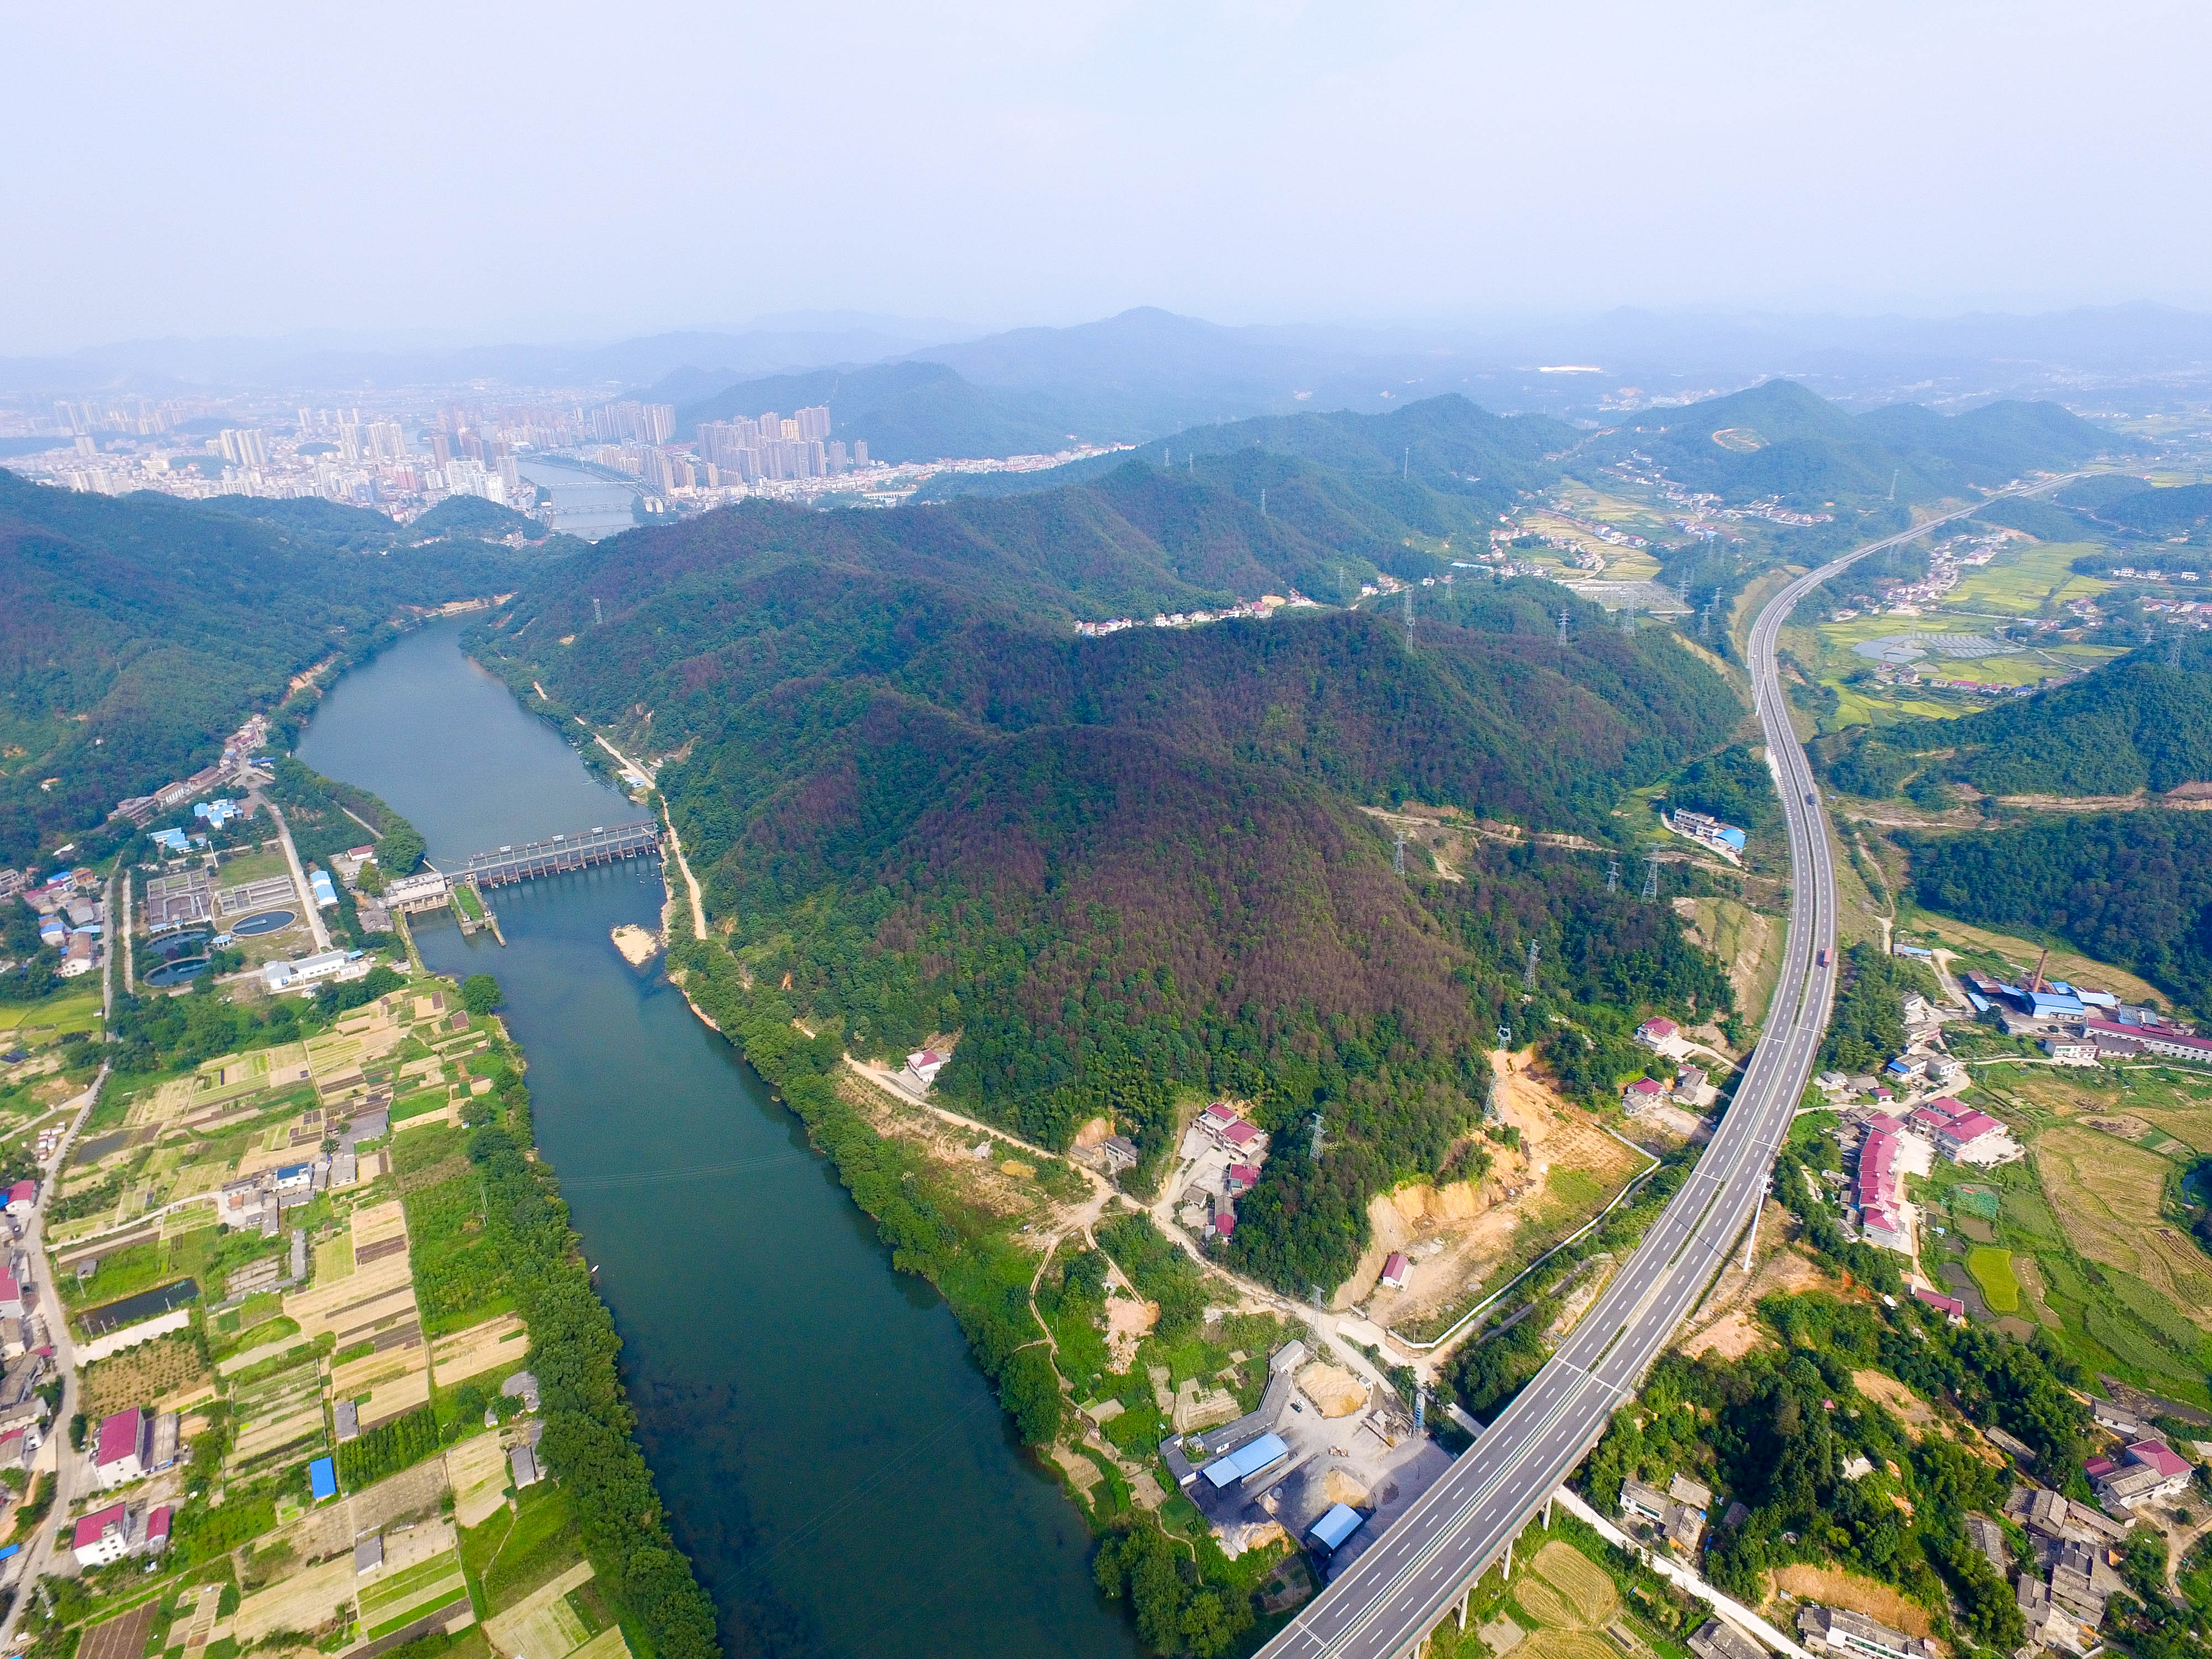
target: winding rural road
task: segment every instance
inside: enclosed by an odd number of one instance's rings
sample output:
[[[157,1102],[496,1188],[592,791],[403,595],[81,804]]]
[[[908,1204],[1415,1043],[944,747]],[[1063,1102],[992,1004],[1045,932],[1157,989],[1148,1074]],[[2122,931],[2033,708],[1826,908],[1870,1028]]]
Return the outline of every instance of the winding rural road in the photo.
[[[1385,1534],[1341,1573],[1298,1620],[1260,1650],[1265,1659],[1396,1659],[1416,1653],[1429,1632],[1462,1600],[1598,1439],[1751,1225],[1822,1042],[1835,988],[1836,890],[1832,849],[1810,764],[1792,726],[1776,659],[1779,632],[1803,596],[1859,559],[1912,540],[1972,507],[1857,549],[1790,582],[1759,611],[1748,648],[1754,701],[1787,823],[1793,876],[1784,964],[1759,1041],[1731,1106],[1705,1152],[1629,1261],[1534,1379],[1444,1477]],[[2066,482],[2053,478],[2000,493],[2027,494]]]

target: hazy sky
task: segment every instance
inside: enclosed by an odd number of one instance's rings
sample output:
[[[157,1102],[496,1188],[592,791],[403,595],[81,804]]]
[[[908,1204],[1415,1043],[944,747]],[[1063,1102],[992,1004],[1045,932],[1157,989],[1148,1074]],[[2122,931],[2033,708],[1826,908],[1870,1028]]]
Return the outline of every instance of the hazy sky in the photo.
[[[820,307],[958,318],[983,326],[1075,321],[1147,302],[1227,321],[1443,319],[1635,304],[1934,313],[2141,299],[2212,304],[2212,10],[2199,3],[1644,3],[1564,0],[1510,4],[978,3],[378,5],[34,6],[5,0],[7,143],[0,179],[0,352],[44,351],[144,335],[422,329],[484,340],[601,337]]]

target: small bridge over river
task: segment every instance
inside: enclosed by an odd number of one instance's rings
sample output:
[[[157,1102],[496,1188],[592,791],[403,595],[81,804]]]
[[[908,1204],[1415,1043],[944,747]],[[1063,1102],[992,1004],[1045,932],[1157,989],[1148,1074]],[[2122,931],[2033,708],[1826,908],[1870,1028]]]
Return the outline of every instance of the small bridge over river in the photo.
[[[659,821],[650,818],[616,826],[600,827],[476,854],[453,879],[473,881],[481,890],[599,865],[659,854]]]

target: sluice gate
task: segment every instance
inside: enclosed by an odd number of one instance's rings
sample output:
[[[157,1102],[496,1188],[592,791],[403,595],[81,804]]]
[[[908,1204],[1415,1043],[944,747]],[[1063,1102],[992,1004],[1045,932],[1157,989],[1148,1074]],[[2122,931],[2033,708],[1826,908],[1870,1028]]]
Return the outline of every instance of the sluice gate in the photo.
[[[471,879],[483,889],[617,861],[658,854],[660,824],[657,819],[647,819],[621,825],[601,827],[479,853],[470,859],[459,878]]]

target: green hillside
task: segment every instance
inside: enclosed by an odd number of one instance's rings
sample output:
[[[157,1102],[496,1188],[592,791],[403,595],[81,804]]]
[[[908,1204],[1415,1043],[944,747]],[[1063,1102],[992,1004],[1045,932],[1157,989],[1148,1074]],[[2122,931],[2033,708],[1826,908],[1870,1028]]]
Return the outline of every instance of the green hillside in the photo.
[[[2055,817],[1997,831],[1947,836],[1905,836],[1918,901],[1929,908],[1984,925],[2060,935],[2092,957],[2135,970],[2202,1013],[2212,1013],[2212,815],[2191,811],[2144,811]]]
[[[1196,471],[1256,502],[1259,488],[1269,488],[1269,511],[1296,512],[1293,501],[1277,502],[1276,489],[1333,497],[1337,507],[1369,521],[1369,530],[1397,539],[1412,532],[1438,537],[1470,532],[1477,518],[1486,525],[1522,490],[1551,487],[1560,475],[1554,458],[1574,445],[1580,435],[1571,427],[1541,416],[1497,416],[1455,393],[1420,401],[1382,416],[1343,411],[1255,418],[1189,429],[1138,447],[1137,459]],[[1092,481],[1124,463],[1121,458],[1097,457],[1042,472],[955,475],[930,480],[918,499],[1025,494]]]
[[[1606,894],[1595,860],[1524,849],[1477,853],[1462,882],[1392,874],[1389,838],[1357,807],[1413,798],[1609,836],[1622,783],[1652,781],[1726,738],[1742,711],[1721,679],[1664,631],[1624,636],[1571,601],[1577,644],[1562,653],[1553,621],[1559,591],[1537,583],[1426,589],[1412,640],[1398,616],[1332,611],[1079,639],[1072,618],[1176,593],[1281,592],[1328,550],[1191,474],[1127,465],[1087,487],[882,514],[816,514],[758,506],[611,541],[526,589],[478,647],[519,688],[540,680],[558,702],[672,760],[659,776],[718,921],[758,981],[783,983],[860,1053],[901,1054],[940,1030],[963,1033],[939,1089],[968,1108],[1056,1145],[1095,1113],[1112,1111],[1154,1159],[1166,1152],[1171,1085],[1237,1090],[1275,1130],[1328,1113],[1333,1148],[1318,1166],[1288,1146],[1271,1163],[1234,1247],[1243,1264],[1287,1286],[1342,1277],[1364,1237],[1364,1200],[1404,1171],[1439,1169],[1480,1109],[1498,1015],[1517,1000],[1528,939],[1541,941],[1543,1005],[1606,1033],[1648,1006],[1727,1006],[1726,981],[1666,908]]]
[[[2129,530],[2153,536],[2200,535],[2212,520],[2212,485],[2200,484],[2165,488],[2139,488],[2106,496],[2090,510],[2098,520]]]
[[[1992,795],[2124,795],[2144,790],[2162,793],[2186,783],[2212,781],[2212,641],[2195,634],[2184,641],[2148,647],[2115,659],[2077,682],[1958,720],[1917,720],[1858,734],[1825,750],[1832,781],[1852,793],[1878,796],[1891,793],[1910,772],[1926,769]]]
[[[543,567],[546,556],[459,540],[410,549],[387,520],[380,542],[327,503],[253,502],[289,512],[240,514],[234,497],[204,506],[147,493],[118,499],[45,489],[0,471],[0,864],[31,860],[42,847],[102,823],[118,799],[145,793],[208,764],[247,711],[279,704],[289,678],[333,652],[367,647],[404,605],[429,605],[518,586],[522,571]]]
[[[1926,501],[2002,484],[2027,471],[2073,466],[2111,447],[2102,431],[2051,404],[1999,403],[1951,417],[1914,405],[1899,405],[1856,417],[1795,382],[1777,380],[1747,391],[1676,409],[1650,409],[1629,418],[1605,444],[1608,451],[1636,450],[1656,459],[1676,482],[1737,501],[1774,495],[1800,511],[1887,500],[1893,487],[1899,501]]]

